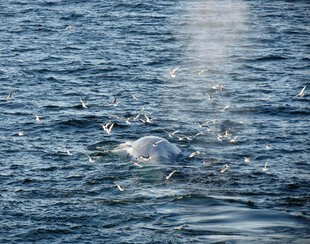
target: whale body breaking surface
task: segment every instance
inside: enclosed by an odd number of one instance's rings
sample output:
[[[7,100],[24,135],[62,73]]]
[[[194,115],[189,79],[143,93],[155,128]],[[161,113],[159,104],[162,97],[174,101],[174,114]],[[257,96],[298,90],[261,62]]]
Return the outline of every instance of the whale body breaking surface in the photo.
[[[167,140],[163,138],[155,136],[145,136],[135,141],[123,143],[118,147],[114,150],[114,152],[130,157],[137,160],[143,159],[149,163],[154,164],[162,164],[171,163],[175,162],[182,152],[179,148],[172,144]]]

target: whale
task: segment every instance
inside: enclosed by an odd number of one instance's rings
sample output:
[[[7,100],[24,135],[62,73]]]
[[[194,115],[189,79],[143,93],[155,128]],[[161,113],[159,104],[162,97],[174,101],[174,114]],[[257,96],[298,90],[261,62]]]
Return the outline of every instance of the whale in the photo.
[[[137,161],[149,164],[167,164],[174,163],[178,159],[182,152],[179,148],[171,143],[167,140],[163,138],[156,136],[145,136],[134,141],[129,141],[125,143],[120,144],[113,152],[117,153],[121,155],[125,156]]]

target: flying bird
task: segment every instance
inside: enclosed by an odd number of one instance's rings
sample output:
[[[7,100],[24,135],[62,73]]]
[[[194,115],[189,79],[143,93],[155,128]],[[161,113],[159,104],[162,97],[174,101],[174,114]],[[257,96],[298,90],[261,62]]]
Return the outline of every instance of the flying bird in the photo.
[[[263,169],[264,172],[268,170],[267,166],[269,161],[269,158],[265,164],[264,168]]]
[[[81,98],[80,97],[80,101],[81,103],[83,108],[87,108],[87,106]]]
[[[204,73],[206,71],[202,70],[200,71],[198,71],[197,74],[200,75]]]
[[[113,182],[117,187],[119,190],[120,191],[124,191],[124,190],[120,185],[115,182]]]
[[[171,69],[170,68],[169,72],[172,78],[175,78],[175,73],[179,68],[180,67],[175,67],[177,68]]]
[[[220,173],[224,173],[230,166],[226,164],[225,164],[223,168],[221,169]]]
[[[178,133],[180,130],[177,130],[175,131],[171,133],[170,133],[166,131],[165,131],[168,135],[171,139],[172,138],[174,134]]]
[[[247,157],[244,157],[244,162],[248,163],[251,162],[251,159]]]
[[[108,106],[117,106],[118,102],[117,104],[117,97],[114,97],[113,101],[109,103],[108,102]]]
[[[237,136],[233,137],[231,137],[230,140],[231,143],[235,143],[237,138],[239,137]]]
[[[213,99],[212,98],[211,96],[208,92],[204,92],[205,95],[207,95],[209,100]]]
[[[155,142],[156,143],[150,142],[153,146],[154,147],[155,147],[160,143],[165,140],[163,139],[159,140]]]
[[[142,166],[138,163],[141,161],[137,162],[130,160],[130,163],[132,163],[137,166],[141,168]]]
[[[63,30],[74,29],[76,28],[70,25],[69,25]]]
[[[38,115],[36,114],[34,114],[36,118],[36,121],[40,122],[41,121]]]
[[[89,154],[85,153],[84,154],[89,158],[89,162],[94,163],[94,161]]]
[[[219,111],[224,112],[229,108],[230,108],[230,106],[226,106],[221,110]]]
[[[8,100],[12,98],[12,95],[16,93],[14,90],[13,92],[9,93],[9,95],[4,99],[7,100]]]
[[[102,128],[104,128],[102,129],[108,133],[106,134],[111,134],[111,131],[114,125],[114,123],[110,124],[112,123],[110,122],[106,123],[105,125],[101,124]]]
[[[67,154],[67,155],[71,156],[73,154],[65,147],[63,147]]]
[[[189,155],[189,158],[191,158],[201,153],[199,152],[201,151],[196,151],[192,153]]]
[[[143,112],[143,114],[146,120],[144,121],[147,123],[152,123],[150,122],[154,119],[151,119],[147,116],[145,112]]]
[[[169,172],[169,175],[165,175],[164,173],[161,173],[165,176],[166,180],[169,180],[176,171],[175,169],[174,172],[173,170],[170,174]]]
[[[301,96],[299,97],[304,96],[304,92],[306,88],[306,86],[303,87],[303,88],[297,96]]]

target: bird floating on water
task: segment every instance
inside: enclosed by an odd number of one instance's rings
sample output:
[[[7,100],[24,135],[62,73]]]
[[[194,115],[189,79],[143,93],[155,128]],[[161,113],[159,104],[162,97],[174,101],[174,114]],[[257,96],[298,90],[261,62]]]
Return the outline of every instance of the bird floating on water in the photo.
[[[216,94],[218,91],[222,91],[224,87],[224,85],[222,84],[218,84],[220,85],[214,85],[213,84],[212,89],[216,91]]]
[[[146,162],[152,159],[152,157],[150,156],[142,156],[142,155],[137,158],[140,162]]]
[[[135,100],[139,100],[136,95],[126,94],[123,96],[129,96],[133,98]]]
[[[267,144],[266,146],[266,150],[270,150],[271,148],[271,144]]]
[[[198,124],[199,128],[205,127],[209,128],[207,125],[210,123],[208,121],[203,123],[197,122],[196,123]]]
[[[268,96],[257,99],[259,100],[263,100],[261,101],[267,100],[275,96],[276,95],[268,95]]]
[[[222,138],[223,136],[219,134],[217,136],[218,141],[223,141]]]

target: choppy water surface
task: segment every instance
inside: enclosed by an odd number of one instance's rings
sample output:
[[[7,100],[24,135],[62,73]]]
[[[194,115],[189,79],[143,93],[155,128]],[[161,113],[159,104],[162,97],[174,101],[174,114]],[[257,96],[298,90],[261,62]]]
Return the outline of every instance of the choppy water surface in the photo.
[[[309,242],[310,198],[309,192],[310,52],[310,5],[308,1],[250,1],[232,0],[210,1],[67,1],[63,0],[37,1],[16,0],[1,2],[0,51],[1,116],[0,125],[0,184],[0,241],[4,243],[14,242],[71,243],[99,242],[106,243],[137,243],[254,242]],[[124,158],[108,152],[120,144],[130,140],[135,140],[146,135],[154,135],[164,137],[183,150],[184,158],[173,165],[153,166],[143,164],[141,168]],[[138,120],[127,123],[122,117],[136,116],[143,107],[151,123]],[[100,126],[110,121],[115,124],[109,136]],[[161,173],[168,174],[175,169],[175,174],[167,181]],[[117,96],[117,106],[107,106]],[[80,98],[87,104],[89,108],[82,108]],[[174,78],[168,70],[177,68]],[[192,158],[187,156],[196,151],[201,152]],[[305,85],[304,96],[297,96]],[[179,130],[172,138],[166,134]],[[114,182],[120,185],[125,191],[119,191]],[[10,92],[15,92],[10,99],[5,99]],[[72,155],[67,154],[64,147],[71,151]],[[90,162],[86,152],[95,161]],[[41,118],[36,122],[35,113]]]

